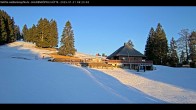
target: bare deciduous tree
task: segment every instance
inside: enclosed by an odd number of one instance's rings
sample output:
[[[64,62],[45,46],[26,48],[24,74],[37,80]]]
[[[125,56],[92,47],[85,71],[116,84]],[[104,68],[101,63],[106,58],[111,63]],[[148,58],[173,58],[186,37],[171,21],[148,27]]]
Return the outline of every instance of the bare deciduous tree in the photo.
[[[190,34],[188,29],[183,29],[178,33],[180,36],[180,37],[177,41],[178,52],[179,54],[183,51],[184,51],[186,55],[185,58],[186,56],[186,61],[188,64],[189,54],[190,54],[189,49],[189,40]]]

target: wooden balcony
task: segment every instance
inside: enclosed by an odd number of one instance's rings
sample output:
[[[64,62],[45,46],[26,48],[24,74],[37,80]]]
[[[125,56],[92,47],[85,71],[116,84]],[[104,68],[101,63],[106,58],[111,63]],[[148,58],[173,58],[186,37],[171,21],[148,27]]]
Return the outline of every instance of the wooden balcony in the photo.
[[[108,60],[106,61],[108,64],[113,63],[128,63],[141,64],[153,64],[153,61],[145,60],[147,61],[134,61],[120,60]]]

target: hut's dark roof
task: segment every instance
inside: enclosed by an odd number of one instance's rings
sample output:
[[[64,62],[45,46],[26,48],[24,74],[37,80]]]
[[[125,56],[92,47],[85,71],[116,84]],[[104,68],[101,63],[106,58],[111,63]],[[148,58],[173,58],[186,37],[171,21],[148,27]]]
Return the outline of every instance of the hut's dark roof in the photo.
[[[125,46],[123,46],[118,49],[113,53],[109,56],[106,58],[110,59],[115,56],[123,56],[138,57],[146,57],[144,55],[135,49],[131,46],[126,44],[123,45]]]

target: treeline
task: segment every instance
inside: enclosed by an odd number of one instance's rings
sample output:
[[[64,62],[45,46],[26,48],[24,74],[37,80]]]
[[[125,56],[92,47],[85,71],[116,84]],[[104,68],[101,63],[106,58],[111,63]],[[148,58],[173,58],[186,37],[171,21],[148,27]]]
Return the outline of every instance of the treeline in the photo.
[[[13,42],[22,38],[21,33],[20,35],[20,30],[19,26],[15,25],[14,18],[9,16],[5,11],[1,10],[0,11],[0,45],[3,45],[4,44]]]
[[[22,30],[24,41],[29,42],[35,43],[36,45],[36,46],[44,48],[53,48],[58,47],[58,34],[57,25],[56,21],[52,19],[50,21],[45,18],[43,19],[41,18],[38,22],[38,24],[36,25],[32,24],[34,25],[30,28],[28,28],[26,24],[24,25]],[[58,50],[58,54],[66,56],[74,56],[76,51],[74,44],[74,34],[72,29],[71,22],[69,21],[67,21],[63,30],[63,32],[61,36],[61,45]]]
[[[58,47],[58,34],[57,23],[56,21],[52,19],[49,22],[49,20],[45,18],[41,18],[36,25],[34,23],[29,29],[26,24],[24,25],[22,30],[22,34],[21,34],[19,26],[15,25],[14,19],[13,17],[11,18],[5,11],[1,10],[0,11],[0,45],[2,45],[8,43],[14,42],[14,41],[23,39],[26,42],[31,42],[35,44],[36,44],[36,46],[44,48],[53,48]],[[61,46],[60,46],[58,54],[68,56],[66,55],[72,56],[75,54],[76,50],[74,44],[74,35],[70,21],[67,21],[64,28],[62,35],[61,41]]]
[[[194,64],[193,67],[195,67],[196,57],[196,32],[194,31],[190,33],[189,31],[188,33],[188,29],[182,29],[180,33],[179,32],[180,38],[176,40],[175,40],[173,36],[171,40],[170,39],[170,43],[168,46],[168,41],[164,30],[161,24],[159,22],[158,24],[155,31],[153,27],[151,27],[147,40],[145,48],[145,55],[147,58],[147,60],[152,60],[154,64],[161,65],[176,66],[179,64]]]
[[[26,24],[23,26],[22,33],[24,40],[24,41],[28,42],[32,42],[36,44],[36,46],[44,48],[53,48],[58,46],[58,34],[57,25],[56,21],[52,19],[51,21],[50,19],[50,21],[45,18],[43,20],[42,18],[38,21],[37,25],[32,24],[34,25],[32,27],[28,28]]]

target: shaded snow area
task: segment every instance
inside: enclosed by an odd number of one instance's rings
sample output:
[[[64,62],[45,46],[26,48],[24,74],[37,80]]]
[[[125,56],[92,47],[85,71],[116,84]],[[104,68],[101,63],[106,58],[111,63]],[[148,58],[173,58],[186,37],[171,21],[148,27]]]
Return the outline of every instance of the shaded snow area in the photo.
[[[34,51],[35,49],[33,45],[29,46],[27,43],[21,42],[16,42],[8,45],[0,46],[0,103],[165,103],[165,102],[154,97],[146,94],[132,87],[124,85],[119,81],[111,76],[99,71],[87,68],[77,67],[62,63],[53,62],[49,62],[46,60],[40,58],[36,58],[36,56],[40,56],[43,52],[40,50]]]
[[[140,72],[136,72],[135,70],[121,69],[116,69],[112,70],[106,69],[97,69],[100,71],[104,72],[109,75],[117,79],[122,83],[128,86],[133,87],[155,98],[159,99],[168,103],[196,103],[196,85],[195,87],[196,81],[196,69],[190,68],[176,68],[161,66],[156,66],[157,70],[152,71]]]

